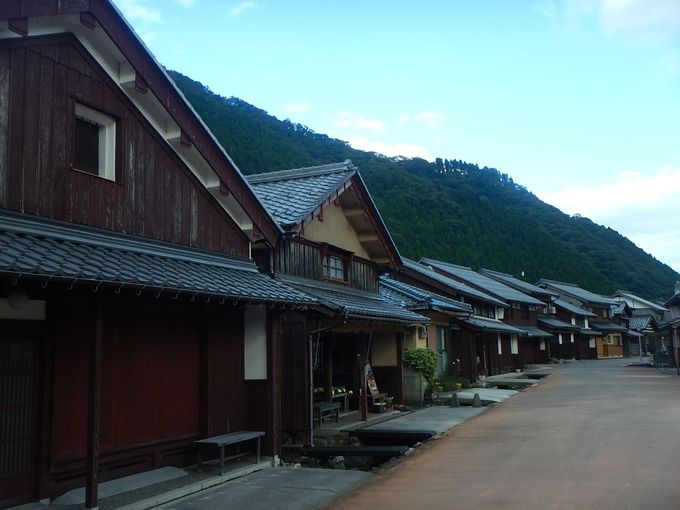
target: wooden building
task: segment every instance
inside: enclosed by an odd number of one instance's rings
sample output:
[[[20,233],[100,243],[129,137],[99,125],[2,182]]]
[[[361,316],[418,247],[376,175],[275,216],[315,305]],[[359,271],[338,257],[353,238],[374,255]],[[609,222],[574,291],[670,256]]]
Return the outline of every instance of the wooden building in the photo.
[[[461,329],[456,323],[456,319],[468,319],[472,313],[472,307],[468,304],[454,300],[433,292],[429,292],[417,287],[396,280],[384,274],[380,279],[380,294],[389,301],[425,316],[431,320],[430,324],[417,326],[407,331],[404,344],[405,350],[426,347],[435,350],[439,355],[438,378],[450,376],[454,372],[452,364],[460,365],[460,360],[450,356],[451,352],[455,350],[452,344],[455,333]],[[405,389],[410,395],[409,403],[422,404],[421,379],[419,374],[410,375],[407,381],[405,377]]]
[[[546,350],[546,344],[552,335],[538,326],[537,317],[539,313],[543,313],[548,306],[549,301],[540,299],[522,289],[517,289],[518,285],[509,285],[506,280],[513,279],[510,275],[488,270],[484,273],[474,271],[470,268],[441,261],[425,258],[420,261],[428,265],[441,274],[455,280],[482,291],[503,301],[509,305],[500,318],[505,323],[522,331],[518,334],[501,335],[501,344],[505,343],[510,346],[511,365],[507,368],[514,369],[521,369],[526,365],[548,362],[549,356],[545,356]]]
[[[458,281],[438,273],[430,266],[403,258],[403,268],[393,276],[398,281],[468,304],[472,310],[472,314],[466,318],[456,318],[449,329],[448,352],[448,359],[461,359],[463,375],[471,381],[477,380],[479,376],[495,375],[512,371],[519,365],[519,347],[516,335],[522,335],[524,331],[499,320],[510,307],[505,301]]]
[[[623,334],[626,329],[613,321],[612,307],[616,306],[617,302],[612,299],[581,288],[574,284],[545,279],[541,279],[537,285],[558,294],[560,298],[554,302],[558,310],[557,318],[565,322],[569,322],[580,327],[578,343],[575,350],[575,359],[584,359],[618,357],[623,357]]]
[[[283,429],[290,441],[313,443],[313,425],[314,402],[341,399],[345,411],[359,410],[366,413],[359,396],[365,394],[367,373],[369,369],[380,393],[389,394],[398,403],[403,400],[403,351],[404,333],[412,325],[429,323],[428,318],[387,301],[378,293],[378,277],[381,272],[393,272],[401,266],[401,258],[356,167],[348,160],[340,163],[257,174],[247,177],[253,190],[284,231],[273,251],[268,245],[256,246],[253,253],[262,271],[271,271],[284,282],[317,300],[316,313],[288,313],[283,326]]]
[[[671,348],[676,366],[680,366],[680,282],[676,282],[674,295],[669,298],[663,305],[669,310],[664,315],[664,321],[658,325],[658,330],[667,333],[669,337]]]
[[[640,355],[640,348],[644,352],[648,351],[647,347],[651,340],[655,340],[658,324],[664,321],[665,316],[669,312],[668,308],[640,297],[630,292],[619,290],[610,297],[620,304],[613,308],[613,315],[620,325],[624,325],[627,329],[624,333],[624,355]]]
[[[159,466],[194,463],[193,440],[242,428],[266,431],[264,450],[272,456],[280,449],[281,339],[280,314],[315,304],[315,300],[259,272],[249,256],[251,243],[277,245],[280,229],[254,195],[243,177],[163,70],[108,0],[71,1],[0,2],[0,417],[0,507],[54,497],[71,488],[86,485],[86,507],[97,507],[97,482]]]

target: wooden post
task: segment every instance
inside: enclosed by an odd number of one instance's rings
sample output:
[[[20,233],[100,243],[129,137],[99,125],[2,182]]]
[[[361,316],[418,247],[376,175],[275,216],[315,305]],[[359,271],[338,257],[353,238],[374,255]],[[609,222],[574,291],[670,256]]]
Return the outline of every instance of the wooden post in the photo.
[[[359,379],[360,383],[360,391],[359,395],[360,397],[359,404],[361,411],[361,421],[367,421],[367,384],[365,370],[365,364],[366,362],[364,354],[366,346],[366,341],[362,338],[356,341]]]
[[[101,379],[102,365],[103,327],[103,306],[99,295],[96,304],[96,314],[95,333],[90,352],[88,415],[87,449],[86,460],[86,482],[85,507],[90,509],[98,508],[98,460],[100,416]]]
[[[330,339],[325,339],[324,342],[323,363],[324,377],[324,389],[326,401],[332,401],[333,373],[333,353],[335,342]]]
[[[398,403],[403,405],[404,401],[404,365],[403,361],[404,353],[404,333],[396,333],[397,353],[398,381],[396,400]]]

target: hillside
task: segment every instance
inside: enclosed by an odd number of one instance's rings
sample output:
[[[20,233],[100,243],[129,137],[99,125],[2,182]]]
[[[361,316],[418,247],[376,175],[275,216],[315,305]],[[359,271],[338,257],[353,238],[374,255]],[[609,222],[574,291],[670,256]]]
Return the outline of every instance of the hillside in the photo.
[[[320,164],[350,159],[357,165],[401,253],[411,259],[426,256],[478,268],[484,267],[519,275],[524,272],[526,281],[533,282],[542,277],[574,282],[594,292],[610,294],[618,289],[625,289],[650,299],[666,299],[672,292],[674,282],[680,279],[680,274],[645,252],[614,230],[594,223],[587,218],[571,217],[543,202],[525,188],[497,170],[452,159],[438,159],[434,164],[421,159],[396,159],[353,149],[345,142],[317,133],[302,125],[280,120],[239,99],[220,97],[201,84],[175,72],[169,72],[179,87],[242,171],[247,174]]]

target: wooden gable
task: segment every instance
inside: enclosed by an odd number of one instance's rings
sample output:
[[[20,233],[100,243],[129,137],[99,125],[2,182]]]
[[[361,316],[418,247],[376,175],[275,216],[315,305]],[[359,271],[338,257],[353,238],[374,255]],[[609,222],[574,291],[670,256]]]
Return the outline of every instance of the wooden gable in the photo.
[[[14,129],[0,135],[0,179],[7,173],[6,168],[17,171],[17,160],[25,164],[19,179],[30,183],[18,205],[10,202],[11,182],[0,184],[0,205],[22,211],[205,248],[247,256],[248,241],[263,238],[274,246],[281,231],[254,195],[235,165],[167,75],[109,1],[67,2],[45,0],[39,3],[13,2],[0,3],[0,42],[3,64],[0,68],[0,86],[7,101],[0,101],[0,130]],[[50,190],[31,188],[31,180],[39,180],[58,166],[71,167],[73,138],[72,115],[74,103],[81,103],[88,108],[101,109],[116,122],[116,181],[118,188],[105,181],[91,186],[75,183],[76,187],[91,189],[75,207],[80,211],[74,216],[45,213],[45,205],[32,209],[34,200],[51,201]],[[89,210],[96,209],[100,205],[111,205],[112,213],[105,219],[93,219]],[[234,250],[223,250],[224,243],[211,238],[229,236],[229,243],[245,245]],[[146,226],[133,225],[120,216],[139,216]],[[70,50],[56,42],[58,37],[72,39]],[[15,126],[17,119],[27,119],[22,130]],[[66,187],[77,178],[64,178]],[[96,190],[110,187],[109,194]],[[72,205],[58,204],[63,210]],[[56,201],[62,200],[57,189]]]
[[[304,223],[300,231],[302,237],[307,240],[334,246],[382,266],[398,267],[400,259],[397,251],[362,181],[355,175],[339,194],[321,204],[312,216]]]

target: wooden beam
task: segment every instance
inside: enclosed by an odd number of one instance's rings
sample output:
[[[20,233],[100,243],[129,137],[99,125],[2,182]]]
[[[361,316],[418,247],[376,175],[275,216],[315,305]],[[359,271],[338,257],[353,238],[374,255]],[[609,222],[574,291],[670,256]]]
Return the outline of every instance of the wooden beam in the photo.
[[[8,26],[9,30],[23,37],[28,36],[28,18],[16,18],[8,20]]]
[[[343,211],[346,217],[354,217],[363,216],[365,212],[363,208],[343,208]]]
[[[378,237],[376,233],[361,233],[359,234],[358,235],[358,239],[360,243],[369,242],[377,242],[379,238]]]
[[[101,388],[103,329],[103,305],[99,296],[96,302],[95,332],[90,351],[89,390],[87,446],[86,461],[86,483],[85,508],[98,508],[98,460],[100,421],[100,410]]]

